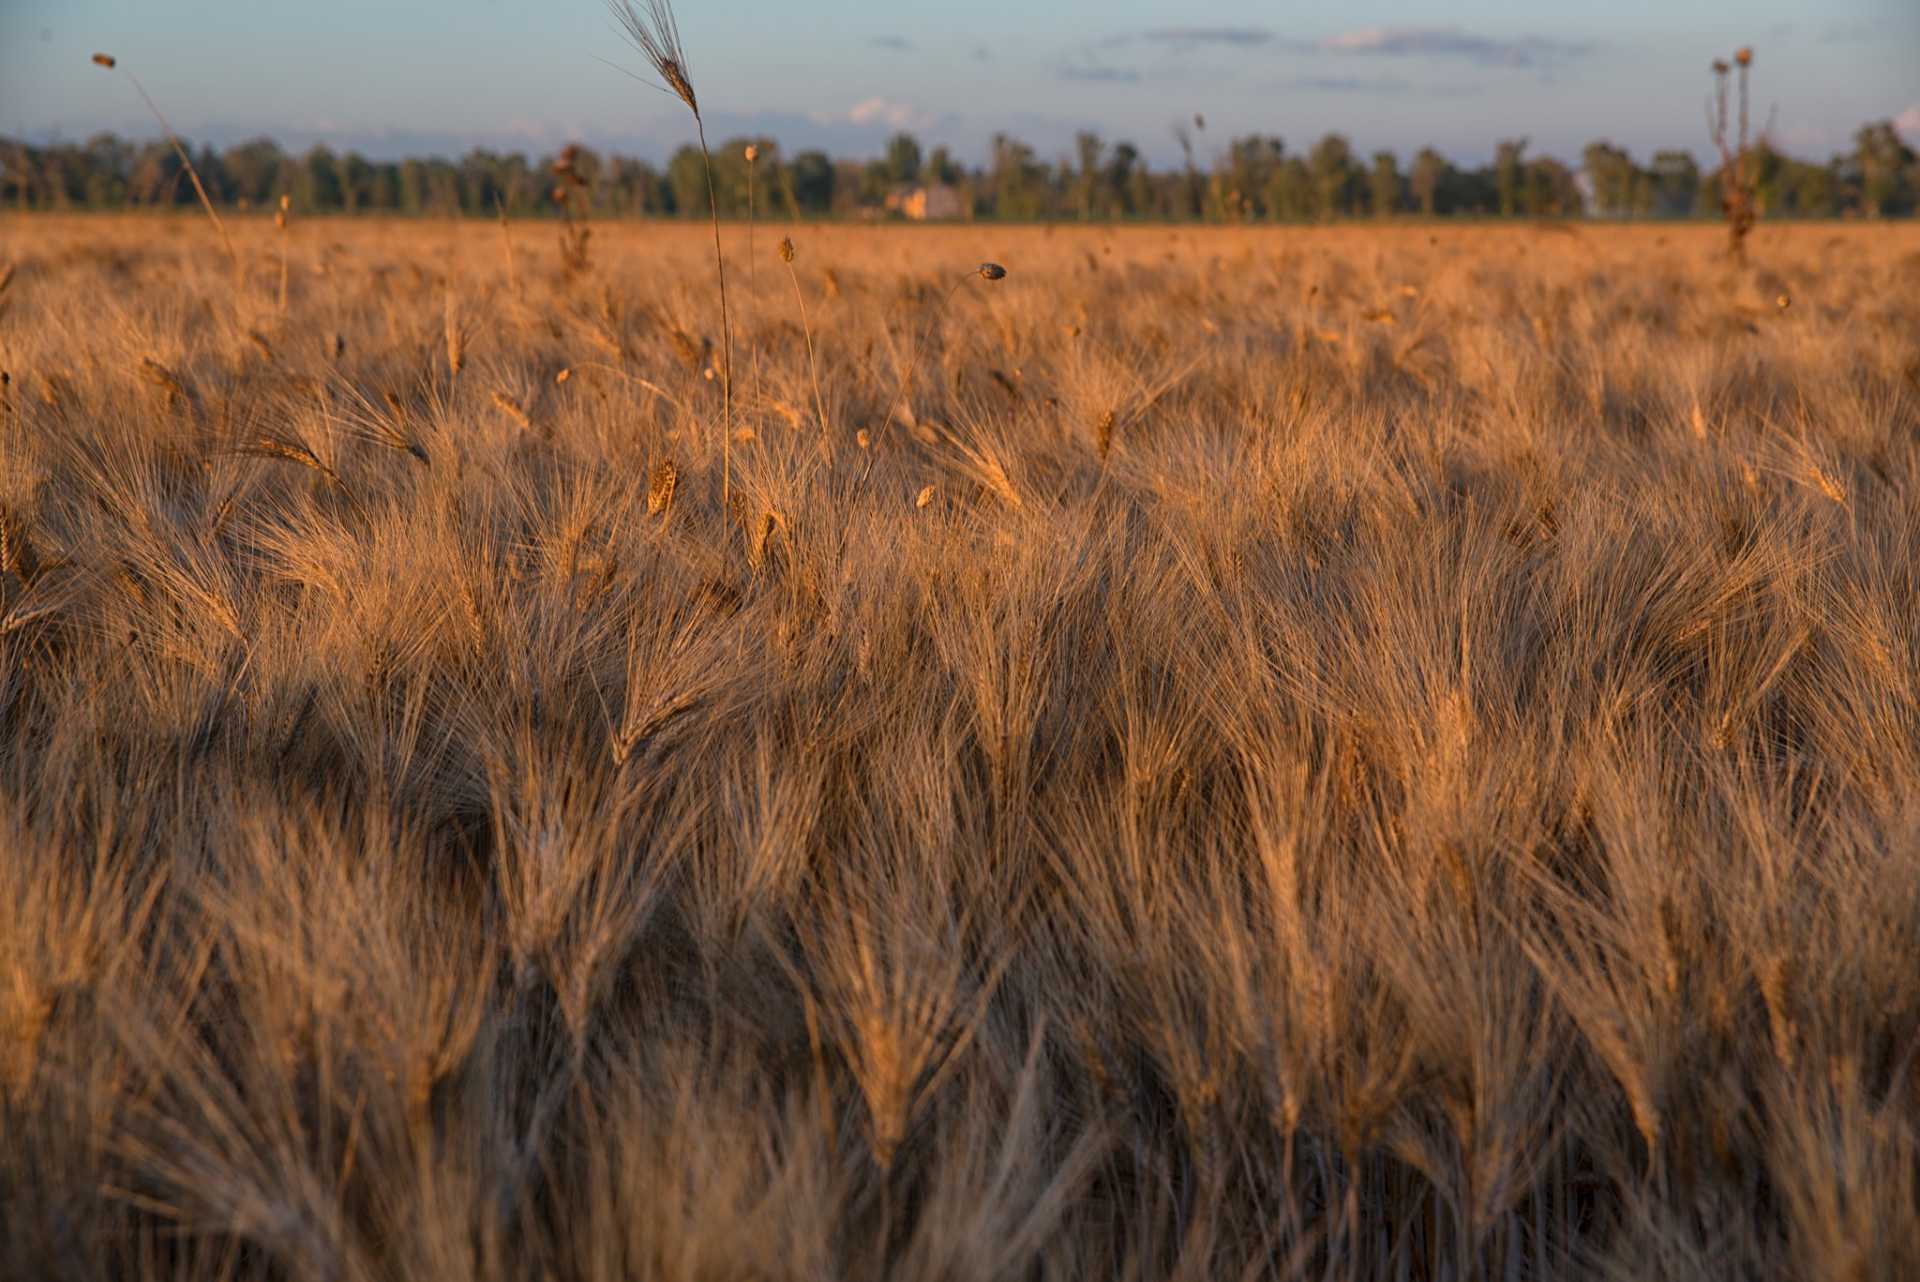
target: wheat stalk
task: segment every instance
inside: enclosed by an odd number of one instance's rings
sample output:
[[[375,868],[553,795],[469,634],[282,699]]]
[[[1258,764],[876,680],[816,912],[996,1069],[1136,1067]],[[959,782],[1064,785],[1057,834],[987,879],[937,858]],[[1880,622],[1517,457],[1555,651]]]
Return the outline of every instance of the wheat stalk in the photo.
[[[755,226],[757,217],[756,174],[759,149],[755,143],[745,145],[743,154],[747,165],[747,189],[748,199],[747,242],[749,273],[748,299],[753,308],[757,309],[759,301],[757,283],[757,258],[755,252]],[[753,395],[756,407],[762,404],[759,343],[755,342],[752,353]],[[750,321],[742,321],[748,328],[751,336],[752,330]]]
[[[237,447],[237,453],[295,463],[316,473],[335,488],[342,488],[342,477],[303,442],[291,436],[285,436],[272,432],[263,432]]]
[[[492,395],[493,404],[524,430],[531,430],[532,424],[529,412],[504,392],[496,390]]]
[[[647,498],[647,506],[650,516],[670,511],[678,482],[677,468],[670,458],[663,458],[651,468]]]
[[[443,327],[447,361],[450,378],[458,375],[464,367],[465,345],[465,331],[456,309],[450,275],[443,300]]]
[[[0,573],[12,573],[24,584],[31,586],[40,572],[41,562],[28,534],[24,520],[13,515],[4,505],[0,505]]]
[[[642,0],[638,7],[633,0],[607,0],[609,9],[629,39],[671,93],[683,101],[695,119],[707,185],[720,302],[723,339],[723,511],[730,497],[730,446],[733,433],[731,339],[724,256],[722,249],[710,151],[704,133],[704,124],[672,8],[668,0]]]
[[[186,170],[205,212],[213,224],[232,266],[237,288],[242,278],[241,263],[222,221],[214,207],[198,172],[185,148],[139,80],[132,72],[122,69],[122,72],[133,85],[162,129]],[[117,59],[106,53],[94,53],[92,63],[110,70],[118,69]]]
[[[780,257],[787,268],[801,315],[809,362],[810,375],[816,406],[816,412],[824,434],[830,431],[819,384],[815,347],[806,305],[792,264],[797,253],[790,237],[781,239],[779,249]]]

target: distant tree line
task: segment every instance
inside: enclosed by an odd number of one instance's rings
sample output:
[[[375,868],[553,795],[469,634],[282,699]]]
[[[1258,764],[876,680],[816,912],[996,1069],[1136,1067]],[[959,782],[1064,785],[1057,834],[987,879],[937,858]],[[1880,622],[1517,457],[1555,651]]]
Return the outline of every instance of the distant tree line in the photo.
[[[1717,171],[1703,171],[1685,150],[1658,151],[1644,162],[1605,140],[1586,146],[1577,169],[1551,157],[1530,154],[1524,137],[1500,141],[1491,164],[1468,169],[1425,147],[1404,165],[1391,150],[1362,156],[1339,134],[1328,134],[1302,152],[1267,134],[1232,138],[1209,168],[1194,161],[1193,134],[1177,130],[1186,163],[1154,170],[1135,145],[1082,132],[1069,152],[1049,161],[1015,137],[995,135],[985,165],[969,168],[942,146],[925,152],[913,134],[895,134],[879,158],[853,162],[810,149],[787,155],[772,138],[735,138],[715,151],[713,180],[722,214],[746,213],[751,167],[755,206],[764,216],[861,217],[883,212],[890,194],[919,184],[951,186],[965,215],[987,219],[1310,220],[1399,215],[1674,217],[1709,214],[1719,209]],[[462,157],[378,161],[319,145],[297,155],[264,138],[225,148],[194,149],[194,162],[215,200],[234,207],[267,207],[287,196],[296,212],[537,215],[556,211],[555,157],[475,150]],[[104,133],[83,143],[36,146],[0,138],[0,203],[23,209],[114,209],[188,204],[196,200],[178,158],[165,141],[135,142]],[[1889,121],[1861,127],[1850,150],[1819,164],[1789,157],[1763,141],[1750,155],[1762,217],[1910,216],[1920,202],[1920,163]],[[705,216],[706,176],[698,149],[683,146],[663,166],[576,146],[565,153],[583,185],[571,199],[595,216]]]

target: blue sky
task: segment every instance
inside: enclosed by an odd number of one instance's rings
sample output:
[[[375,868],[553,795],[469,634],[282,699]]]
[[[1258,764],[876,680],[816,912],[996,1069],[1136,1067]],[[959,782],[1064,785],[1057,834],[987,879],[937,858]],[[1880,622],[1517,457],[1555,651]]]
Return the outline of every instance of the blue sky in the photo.
[[[1498,137],[1529,135],[1536,150],[1572,157],[1587,140],[1606,136],[1641,153],[1676,144],[1705,154],[1702,113],[1710,59],[1745,41],[1756,46],[1756,110],[1787,151],[1825,158],[1864,120],[1892,117],[1920,144],[1920,0],[1618,0],[1605,4],[1516,4],[1485,0],[1357,0],[1350,7],[1226,0],[982,0],[969,4],[680,0],[676,9],[712,137],[764,130],[790,150],[818,145],[843,154],[866,154],[900,126],[977,161],[994,131],[1007,130],[1057,155],[1080,127],[1133,141],[1156,160],[1175,156],[1171,122],[1205,113],[1209,151],[1235,132],[1278,133],[1294,148],[1336,129],[1364,150],[1435,145],[1461,161],[1483,160]],[[153,131],[131,86],[87,64],[94,49],[112,52],[137,73],[183,135],[223,142],[266,133],[298,147],[319,140],[383,155],[494,146],[541,152],[571,138],[660,158],[689,135],[680,104],[610,68],[640,66],[595,0],[0,0],[0,133],[77,140],[104,128],[142,136]]]

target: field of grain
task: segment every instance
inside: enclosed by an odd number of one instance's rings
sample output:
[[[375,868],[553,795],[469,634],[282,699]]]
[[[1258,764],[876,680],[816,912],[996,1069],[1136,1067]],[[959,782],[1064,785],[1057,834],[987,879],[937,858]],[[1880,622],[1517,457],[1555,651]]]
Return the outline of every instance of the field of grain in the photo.
[[[1715,228],[1572,225],[1294,229],[778,227],[728,226],[733,432],[706,226],[604,223],[562,249],[560,225],[230,219],[238,270],[199,220],[12,217],[0,233],[0,1273],[11,1278],[563,1279],[1900,1278],[1920,1270],[1920,228],[1761,225],[1737,269]]]

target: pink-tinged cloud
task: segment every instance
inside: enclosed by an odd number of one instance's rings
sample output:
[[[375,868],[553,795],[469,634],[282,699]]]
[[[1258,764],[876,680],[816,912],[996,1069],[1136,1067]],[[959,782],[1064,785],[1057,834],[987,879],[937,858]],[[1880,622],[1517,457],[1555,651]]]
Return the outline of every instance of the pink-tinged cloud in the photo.
[[[848,124],[865,127],[900,129],[928,128],[936,119],[908,103],[874,96],[856,104],[844,112],[815,113],[811,118],[817,125]]]
[[[1356,55],[1407,57],[1438,57],[1462,59],[1483,66],[1533,68],[1573,59],[1592,52],[1593,46],[1586,42],[1557,40],[1539,36],[1497,37],[1480,35],[1455,26],[1419,27],[1375,27],[1350,30],[1320,40],[1319,47],[1327,52]]]

